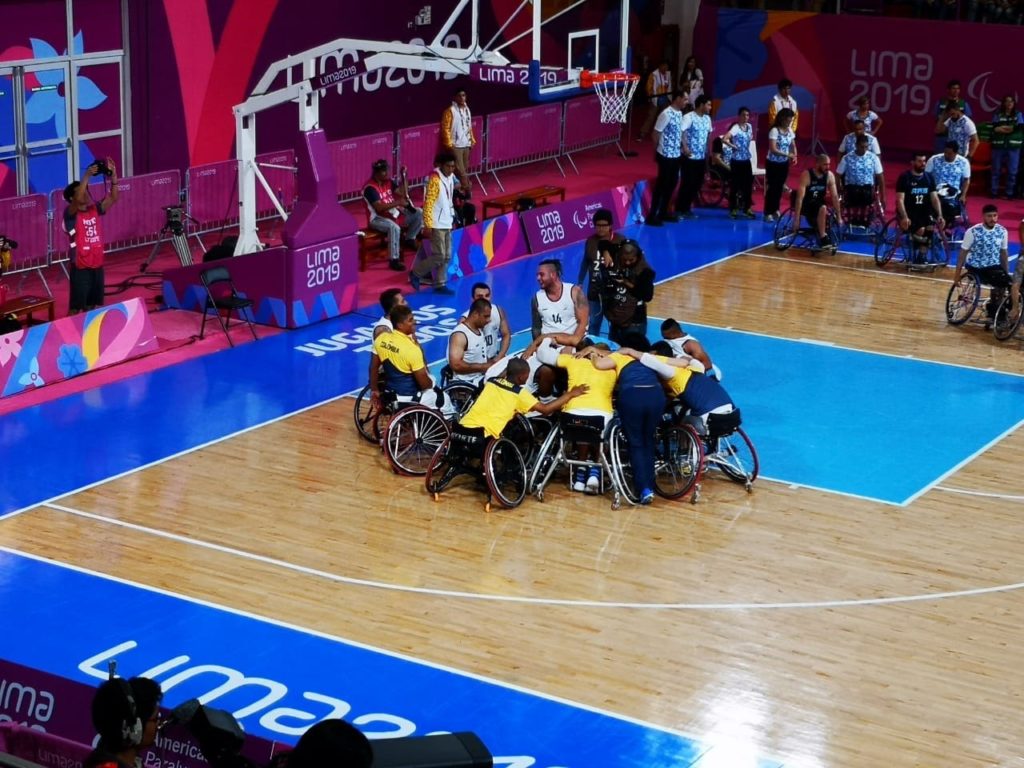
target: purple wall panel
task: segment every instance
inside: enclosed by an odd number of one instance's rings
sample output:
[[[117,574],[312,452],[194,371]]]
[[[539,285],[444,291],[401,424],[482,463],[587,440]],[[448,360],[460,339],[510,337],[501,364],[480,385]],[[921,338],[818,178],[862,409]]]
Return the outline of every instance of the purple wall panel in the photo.
[[[561,104],[549,104],[492,114],[488,116],[487,123],[488,142],[487,147],[487,167],[506,166],[522,160],[557,155],[561,144]]]
[[[0,200],[0,234],[4,234],[19,243],[19,247],[12,252],[11,271],[47,265],[47,250],[47,214],[48,204],[46,196],[42,193]]]
[[[349,199],[360,196],[363,188],[371,174],[372,163],[381,158],[392,164],[394,145],[394,132],[389,131],[379,133],[328,142],[332,165],[335,171],[337,182],[337,193],[340,199]]]
[[[290,210],[294,203],[296,192],[296,173],[292,170],[287,170],[295,167],[296,161],[294,149],[278,152],[263,153],[256,156],[256,161],[268,183],[286,210]],[[268,214],[277,215],[277,211],[261,183],[257,180],[256,184],[257,204],[257,214],[262,216]],[[276,166],[285,166],[288,168],[268,167],[264,164]]]
[[[222,161],[188,168],[186,175],[189,213],[203,226],[228,221],[238,221],[238,202],[237,161]]]
[[[473,128],[473,132],[476,142],[471,151],[468,171],[471,173],[477,173],[483,170],[484,160],[485,128],[483,116],[474,116],[472,122]]]
[[[421,183],[434,167],[434,160],[440,148],[440,126],[438,122],[402,129],[397,132],[398,140],[398,165],[405,165],[408,169],[410,184]]]
[[[607,191],[537,208],[520,214],[531,252],[536,253],[556,248],[584,240],[594,232],[592,218],[594,211],[603,207],[613,211],[622,208],[615,203],[616,192]],[[617,227],[622,222],[615,222]]]
[[[597,95],[591,95],[569,100],[565,103],[564,119],[565,123],[564,148],[568,150],[578,147],[604,142],[612,142],[618,139],[621,131],[621,124],[605,124],[600,121],[600,104]]]

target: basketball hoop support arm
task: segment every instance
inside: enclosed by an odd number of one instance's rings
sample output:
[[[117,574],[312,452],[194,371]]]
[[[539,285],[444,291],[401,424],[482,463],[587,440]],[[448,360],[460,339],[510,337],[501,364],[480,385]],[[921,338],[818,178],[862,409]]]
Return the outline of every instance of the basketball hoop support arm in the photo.
[[[319,127],[319,99],[326,89],[378,68],[393,67],[460,75],[469,74],[471,64],[479,63],[503,66],[510,62],[501,53],[480,49],[477,34],[478,0],[460,0],[434,39],[429,44],[417,44],[341,38],[281,59],[269,67],[247,100],[233,108],[236,126],[236,151],[238,167],[239,236],[235,251],[236,256],[262,249],[258,236],[256,216],[256,184],[258,180],[271,197],[278,211],[283,214],[285,208],[277,199],[256,163],[256,116],[261,112],[288,102],[296,102],[299,107],[299,130],[305,132]],[[445,46],[443,40],[466,7],[471,7],[473,35],[470,47],[460,48]],[[332,59],[340,63],[355,52],[372,54],[347,66],[339,66],[336,72],[318,72],[318,63]]]

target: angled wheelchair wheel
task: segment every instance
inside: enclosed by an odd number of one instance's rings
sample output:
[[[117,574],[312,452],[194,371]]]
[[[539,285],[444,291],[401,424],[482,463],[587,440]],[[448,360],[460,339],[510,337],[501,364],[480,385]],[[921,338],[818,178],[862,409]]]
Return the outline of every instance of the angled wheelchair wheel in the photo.
[[[894,217],[882,225],[880,234],[875,239],[874,257],[876,265],[884,267],[894,260],[903,261],[901,247],[903,233],[899,226],[898,220]]]
[[[376,416],[376,410],[372,404],[370,393],[370,385],[366,384],[360,391],[355,399],[353,414],[355,425],[361,437],[370,442],[379,442],[379,436],[374,434],[373,427]]]
[[[745,484],[747,490],[752,491],[752,485],[759,473],[759,461],[753,443],[742,428],[737,428],[736,432],[730,435],[718,438],[715,454],[708,456],[708,463],[717,467],[733,481]]]
[[[422,476],[426,473],[434,456],[450,435],[450,430],[440,411],[423,406],[415,405],[400,410],[389,422],[383,441],[384,451],[395,473],[413,476]]]
[[[1005,295],[996,309],[993,324],[993,332],[996,339],[1000,341],[1006,341],[1014,336],[1021,324],[1024,315],[1021,311],[1021,301],[1014,306],[1009,295]]]
[[[795,212],[791,208],[781,215],[775,226],[773,238],[773,242],[776,249],[782,251],[789,249],[795,242],[798,236],[798,232],[793,229]]]
[[[630,459],[628,439],[620,423],[616,420],[610,425],[606,442],[609,455],[608,459],[614,478],[615,485],[631,504],[637,505],[640,500],[636,488]]]
[[[693,429],[687,426],[665,424],[658,430],[655,446],[655,492],[666,499],[678,499],[684,497],[700,479],[704,460],[703,444]]]
[[[526,494],[527,486],[527,469],[520,451],[511,440],[502,437],[490,442],[485,450],[483,463],[485,480],[492,496],[504,507],[513,508],[521,504]]]
[[[837,220],[833,211],[829,208],[826,226],[826,230],[829,240],[829,249],[833,255],[838,251],[839,246],[844,238],[844,234],[843,230],[838,224]]]
[[[877,208],[872,208],[869,218],[867,228],[868,235],[870,242],[876,245],[882,239],[887,223],[884,217]]]
[[[425,474],[425,486],[428,493],[435,498],[448,487],[459,471],[455,463],[450,460],[449,455],[451,441],[447,438],[432,458]]]
[[[966,272],[950,287],[946,301],[946,315],[948,323],[952,325],[961,325],[968,321],[976,310],[980,301],[981,288],[979,279],[973,274]]]
[[[718,207],[724,198],[726,193],[726,182],[724,177],[718,169],[712,168],[705,171],[704,181],[699,191],[699,197],[700,205],[704,207]]]
[[[561,436],[561,426],[555,425],[547,435],[536,455],[532,469],[529,474],[528,488],[527,492],[536,495],[538,500],[543,501],[544,488],[556,468],[556,462]]]
[[[478,387],[467,382],[455,380],[443,388],[446,399],[449,400],[454,410],[453,418],[457,419],[463,415],[468,411],[475,399],[479,391]]]
[[[935,267],[944,267],[948,266],[950,256],[952,247],[944,234],[937,231],[933,233],[929,248],[927,258],[929,265]]]

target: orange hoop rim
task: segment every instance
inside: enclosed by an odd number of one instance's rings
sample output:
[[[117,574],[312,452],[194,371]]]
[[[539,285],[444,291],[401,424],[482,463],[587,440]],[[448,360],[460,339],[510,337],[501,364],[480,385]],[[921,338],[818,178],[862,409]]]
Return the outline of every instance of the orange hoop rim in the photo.
[[[580,85],[584,88],[591,88],[595,83],[610,82],[626,82],[639,81],[640,75],[632,73],[620,72],[593,72],[583,69],[580,74]]]

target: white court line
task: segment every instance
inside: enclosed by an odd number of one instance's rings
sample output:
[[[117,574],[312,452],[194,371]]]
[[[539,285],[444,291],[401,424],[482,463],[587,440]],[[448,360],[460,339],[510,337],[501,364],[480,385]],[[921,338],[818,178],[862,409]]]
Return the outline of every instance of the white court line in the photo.
[[[703,745],[709,744],[707,739],[695,735],[536,690],[434,662],[282,621],[239,609],[118,577],[0,545],[0,551],[10,554],[156,594],[304,634],[380,654],[392,658],[497,686],[504,689],[524,694],[665,733]]]
[[[131,530],[230,555],[341,584],[436,597],[492,602],[567,607],[649,610],[726,610],[731,611],[797,609],[822,609],[899,604],[975,596],[1024,589],[1024,582],[997,586],[944,592],[874,598],[820,601],[799,601],[768,603],[663,603],[607,601],[517,596],[435,589],[353,578],[210,542],[55,504],[46,504],[52,509],[99,522],[104,522]]]
[[[813,261],[769,254],[750,253],[742,254],[758,258],[780,261],[797,264],[807,264],[812,266],[846,270],[868,275],[907,278],[940,282],[950,284],[952,280],[918,274],[883,271],[877,268],[872,270],[854,266],[829,263],[824,261]],[[859,256],[864,255],[851,252],[840,251],[847,254]]]
[[[944,486],[935,486],[936,490],[957,494],[1005,500],[1014,501],[1024,501],[1024,495],[1005,494],[989,492],[978,491],[967,489]]]

